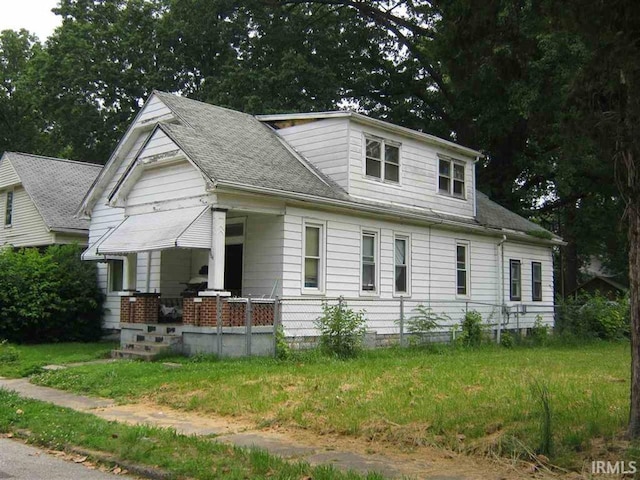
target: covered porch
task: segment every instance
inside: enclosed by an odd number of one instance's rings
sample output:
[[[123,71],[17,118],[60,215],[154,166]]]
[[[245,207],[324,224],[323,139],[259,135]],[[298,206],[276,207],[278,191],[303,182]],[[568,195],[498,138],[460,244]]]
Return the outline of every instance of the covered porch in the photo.
[[[278,314],[276,297],[281,296],[283,215],[245,209],[225,209],[208,206],[195,207],[130,215],[116,227],[107,232],[85,252],[84,259],[97,259],[108,264],[108,291],[119,300],[110,304],[111,315],[117,314],[123,345],[136,336],[124,337],[126,331],[148,330],[150,326],[177,328],[181,331],[217,333],[225,329],[259,329],[267,327],[272,332]]]

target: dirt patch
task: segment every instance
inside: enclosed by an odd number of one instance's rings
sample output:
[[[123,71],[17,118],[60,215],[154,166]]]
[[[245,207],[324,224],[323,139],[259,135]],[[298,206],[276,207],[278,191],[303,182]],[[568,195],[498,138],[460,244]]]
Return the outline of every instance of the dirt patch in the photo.
[[[104,418],[132,423],[146,423],[163,427],[172,427],[181,432],[200,435],[213,434],[220,436],[220,440],[224,441],[224,437],[240,433],[253,433],[265,439],[267,444],[272,441],[313,452],[290,457],[313,461],[314,456],[326,458],[348,454],[354,454],[386,464],[401,475],[416,479],[438,477],[465,480],[513,480],[525,478],[547,479],[551,478],[572,479],[588,478],[575,473],[553,472],[544,465],[544,458],[539,464],[513,461],[495,456],[467,455],[431,445],[422,445],[415,441],[411,446],[394,444],[384,440],[379,440],[380,431],[401,427],[387,424],[368,425],[372,432],[368,438],[343,436],[333,433],[321,434],[300,428],[283,426],[268,421],[263,428],[257,427],[255,422],[247,419],[223,417],[209,414],[204,415],[175,410],[148,402],[97,409],[95,413]],[[428,429],[429,425],[422,425],[417,430]]]

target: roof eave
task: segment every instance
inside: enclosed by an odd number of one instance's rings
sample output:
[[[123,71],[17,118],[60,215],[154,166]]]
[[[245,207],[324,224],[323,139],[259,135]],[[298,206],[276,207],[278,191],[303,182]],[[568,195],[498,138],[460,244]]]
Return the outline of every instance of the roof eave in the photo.
[[[369,213],[388,215],[394,218],[399,216],[429,225],[439,225],[487,235],[497,237],[507,236],[509,239],[531,244],[537,244],[547,246],[559,246],[567,244],[555,236],[549,239],[535,237],[525,232],[508,231],[478,224],[472,224],[439,217],[430,218],[422,214],[397,211],[392,209],[370,205],[366,205],[351,201],[327,198],[296,192],[292,192],[225,181],[219,181],[215,188],[219,190],[239,190],[254,193],[270,195],[292,200],[315,203],[319,205],[339,207]]]

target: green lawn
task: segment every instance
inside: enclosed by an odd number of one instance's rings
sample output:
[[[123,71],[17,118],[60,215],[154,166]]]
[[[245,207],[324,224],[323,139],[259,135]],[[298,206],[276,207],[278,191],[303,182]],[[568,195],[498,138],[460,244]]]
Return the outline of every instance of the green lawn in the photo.
[[[579,468],[589,457],[591,439],[597,439],[599,445],[612,445],[624,428],[628,413],[629,369],[629,344],[596,343],[579,347],[564,347],[462,350],[443,348],[435,350],[376,350],[350,361],[338,361],[315,355],[285,362],[268,359],[217,360],[211,359],[180,360],[184,366],[178,370],[158,363],[119,362],[115,364],[94,365],[37,375],[34,379],[38,383],[92,395],[110,397],[126,402],[144,398],[174,408],[250,419],[258,425],[277,423],[323,433],[334,433],[390,442],[404,448],[425,444],[437,444],[464,450],[486,452],[490,450],[505,455],[538,449],[541,443],[542,404],[534,386],[547,388],[550,396],[553,460],[565,466]]]
[[[108,357],[111,350],[116,347],[116,343],[101,342],[97,343],[64,343],[37,345],[11,345],[4,343],[0,343],[0,376],[7,377],[21,377],[35,373],[42,367],[49,364],[59,364],[88,361]]]
[[[29,442],[55,449],[64,449],[70,446],[80,446],[91,450],[112,454],[119,462],[126,461],[140,465],[159,467],[171,475],[167,478],[213,479],[222,478],[234,480],[257,479],[284,480],[310,478],[317,480],[382,480],[379,474],[363,475],[339,472],[331,466],[312,467],[303,462],[286,462],[261,450],[236,448],[222,443],[211,442],[208,438],[180,435],[173,430],[146,426],[132,426],[104,420],[90,414],[78,412],[37,401],[22,399],[16,395],[0,389],[0,432],[17,432],[23,435],[27,432]]]

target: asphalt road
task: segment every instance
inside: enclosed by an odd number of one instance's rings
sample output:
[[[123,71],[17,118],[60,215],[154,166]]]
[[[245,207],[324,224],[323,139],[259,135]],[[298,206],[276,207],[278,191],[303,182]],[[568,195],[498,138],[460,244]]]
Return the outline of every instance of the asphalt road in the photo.
[[[129,476],[112,474],[90,469],[81,464],[55,457],[40,449],[29,446],[17,441],[4,438],[0,438],[0,480],[8,479],[13,480],[109,480],[126,479],[130,480],[134,478]]]

